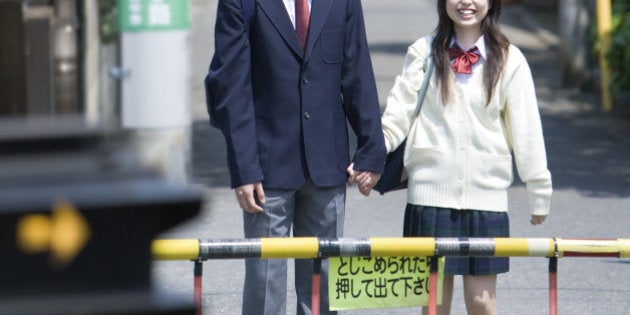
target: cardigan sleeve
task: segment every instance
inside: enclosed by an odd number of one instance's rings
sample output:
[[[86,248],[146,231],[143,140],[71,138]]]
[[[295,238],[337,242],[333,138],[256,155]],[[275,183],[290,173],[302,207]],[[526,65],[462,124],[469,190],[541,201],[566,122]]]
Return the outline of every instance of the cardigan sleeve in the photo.
[[[541,121],[535,91],[534,83],[529,66],[525,58],[518,48],[511,46],[506,67],[505,78],[502,84],[505,97],[504,119],[515,158],[516,165],[519,176],[527,187],[530,212],[534,215],[548,215],[552,190],[551,174],[548,170],[546,152]]]
[[[401,74],[396,77],[394,84],[388,95],[385,110],[381,118],[387,152],[391,152],[403,142],[409,132],[412,116],[416,108],[418,93],[424,78],[423,65],[426,58],[428,57],[430,49],[430,35],[419,39],[408,48]]]

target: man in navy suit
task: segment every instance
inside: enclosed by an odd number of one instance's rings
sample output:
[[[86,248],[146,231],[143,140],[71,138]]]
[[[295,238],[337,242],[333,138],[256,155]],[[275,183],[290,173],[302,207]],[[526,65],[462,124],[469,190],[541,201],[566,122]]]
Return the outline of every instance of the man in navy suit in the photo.
[[[359,189],[366,196],[380,177],[386,154],[380,122],[380,113],[374,77],[368,49],[360,0],[256,0],[251,14],[247,15],[247,0],[219,0],[215,30],[215,52],[206,81],[207,94],[212,98],[209,110],[214,125],[221,129],[226,140],[231,183],[244,216],[245,238],[288,237],[292,231],[294,236],[342,237],[346,187],[349,169],[352,177],[368,178]],[[247,259],[242,314],[286,314],[286,263],[283,259]],[[298,314],[311,314],[311,274],[314,266],[312,260],[296,260],[296,286]],[[322,271],[321,314],[328,314],[327,270],[325,263]],[[357,136],[357,147],[352,160],[350,156],[347,122]]]

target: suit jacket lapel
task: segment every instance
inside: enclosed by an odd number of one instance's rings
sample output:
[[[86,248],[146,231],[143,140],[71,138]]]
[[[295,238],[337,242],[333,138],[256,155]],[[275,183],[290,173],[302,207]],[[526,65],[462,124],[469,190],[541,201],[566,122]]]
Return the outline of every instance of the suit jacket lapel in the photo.
[[[258,1],[258,4],[263,10],[269,19],[290,48],[296,52],[299,56],[303,55],[302,49],[299,45],[295,31],[285,6],[282,0],[265,0],[261,1]],[[315,3],[322,0],[312,1]]]
[[[305,59],[308,59],[310,56],[314,46],[322,30],[331,8],[334,0],[312,0],[311,14],[309,22],[309,28],[308,37],[305,50],[306,54]]]

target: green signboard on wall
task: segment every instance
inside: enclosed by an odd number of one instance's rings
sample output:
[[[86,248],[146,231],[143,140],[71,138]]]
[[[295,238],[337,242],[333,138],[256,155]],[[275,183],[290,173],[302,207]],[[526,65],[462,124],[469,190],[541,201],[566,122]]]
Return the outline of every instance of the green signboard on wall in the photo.
[[[190,4],[190,0],[118,0],[117,5],[118,9],[120,30],[124,32],[162,31],[175,30],[182,30],[190,28],[189,8]]]

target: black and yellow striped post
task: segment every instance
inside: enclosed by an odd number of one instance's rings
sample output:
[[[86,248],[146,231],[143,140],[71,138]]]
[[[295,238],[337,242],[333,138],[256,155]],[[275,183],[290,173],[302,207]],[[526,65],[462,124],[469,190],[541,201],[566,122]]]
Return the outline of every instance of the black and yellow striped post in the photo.
[[[200,262],[210,259],[278,258],[321,259],[332,257],[370,256],[375,257],[410,256],[428,257],[451,256],[535,257],[543,257],[550,258],[550,314],[557,314],[557,259],[564,257],[607,257],[630,258],[630,239],[573,239],[551,238],[424,238],[420,237],[390,238],[343,238],[333,239],[309,237],[289,238],[238,239],[208,240],[204,241],[192,239],[176,240],[154,240],[152,246],[153,259],[158,260],[190,260]]]

